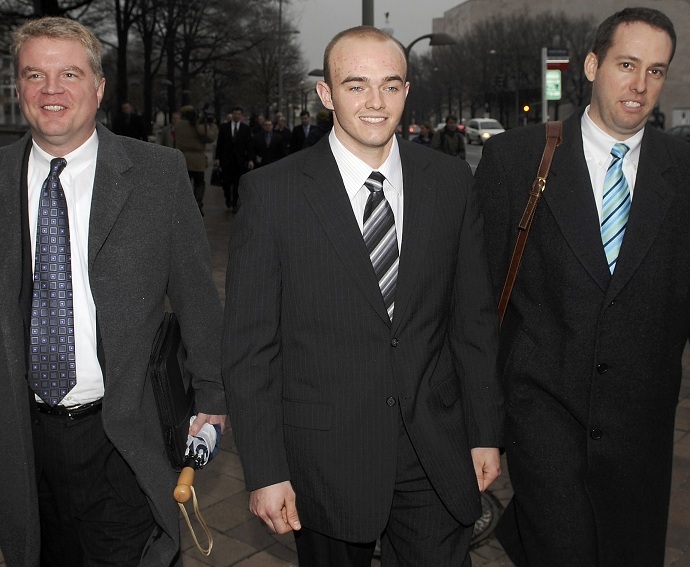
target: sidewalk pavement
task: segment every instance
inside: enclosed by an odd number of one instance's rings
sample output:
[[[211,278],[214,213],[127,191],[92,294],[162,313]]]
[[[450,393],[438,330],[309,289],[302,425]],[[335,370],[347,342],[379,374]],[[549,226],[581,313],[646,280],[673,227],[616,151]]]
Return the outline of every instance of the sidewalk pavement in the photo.
[[[248,496],[244,489],[242,470],[231,433],[226,430],[218,457],[205,469],[197,473],[195,486],[203,516],[211,529],[214,539],[213,551],[209,557],[203,557],[195,547],[186,524],[181,519],[183,567],[283,567],[298,566],[292,535],[277,536],[268,531],[247,509]],[[690,349],[686,349],[683,359],[684,375],[676,421],[673,479],[665,566],[670,567],[690,567]],[[204,201],[205,223],[211,247],[215,282],[223,299],[228,236],[234,216],[225,209],[221,188],[208,186]],[[488,536],[471,552],[474,567],[513,567],[500,546],[493,536]],[[504,508],[512,493],[505,463],[504,474],[492,485],[490,492]],[[5,566],[0,554],[0,567]],[[375,559],[371,567],[380,563]]]

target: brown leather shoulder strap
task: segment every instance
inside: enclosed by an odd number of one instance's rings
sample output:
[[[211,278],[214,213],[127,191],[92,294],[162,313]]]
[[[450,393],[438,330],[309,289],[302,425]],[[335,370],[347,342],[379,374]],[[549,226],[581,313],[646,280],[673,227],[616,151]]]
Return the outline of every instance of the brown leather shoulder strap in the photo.
[[[527,204],[518,226],[518,235],[508,271],[498,306],[500,325],[502,323],[517,275],[537,204],[544,190],[556,147],[562,142],[562,121],[551,121],[546,123],[546,143],[537,175],[532,185]]]

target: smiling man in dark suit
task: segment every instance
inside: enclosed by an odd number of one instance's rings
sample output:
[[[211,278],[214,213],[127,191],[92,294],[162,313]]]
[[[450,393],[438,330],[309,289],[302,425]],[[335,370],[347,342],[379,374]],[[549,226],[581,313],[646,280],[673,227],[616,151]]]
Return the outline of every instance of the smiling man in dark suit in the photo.
[[[536,214],[501,335],[500,361],[506,392],[506,446],[510,476],[516,494],[497,528],[498,537],[512,559],[519,567],[659,567],[663,566],[673,450],[674,418],[681,378],[681,357],[690,326],[690,146],[646,124],[660,96],[675,49],[674,25],[660,11],[631,7],[603,21],[583,68],[592,85],[591,104],[564,121],[563,143],[556,150],[549,178]],[[491,268],[497,287],[505,280],[518,225],[545,143],[545,130],[543,126],[514,130],[488,140],[475,176],[485,218]]]
[[[168,462],[151,384],[145,381],[152,343],[162,318],[166,296],[178,316],[199,412],[192,434],[206,422],[224,424],[226,409],[220,371],[221,306],[214,284],[203,224],[191,190],[181,152],[113,134],[94,120],[104,92],[100,42],[87,28],[65,18],[43,18],[30,21],[15,32],[13,47],[18,99],[31,131],[19,142],[0,149],[0,315],[0,452],[10,456],[0,500],[3,521],[0,543],[8,567],[33,566],[40,564],[55,567],[102,565],[166,567],[179,555],[178,510],[172,497],[176,476]]]
[[[475,201],[470,170],[467,163],[395,137],[408,91],[404,48],[388,34],[374,28],[360,26],[338,34],[325,50],[325,80],[317,85],[323,105],[334,111],[334,129],[314,146],[242,177],[242,206],[232,232],[227,277],[227,305],[224,332],[224,367],[233,426],[250,496],[250,509],[279,534],[295,530],[300,566],[370,566],[377,538],[381,536],[384,565],[451,567],[469,564],[468,550],[473,524],[481,512],[480,494],[500,473],[502,400],[495,370],[497,323],[483,247],[483,229]]]

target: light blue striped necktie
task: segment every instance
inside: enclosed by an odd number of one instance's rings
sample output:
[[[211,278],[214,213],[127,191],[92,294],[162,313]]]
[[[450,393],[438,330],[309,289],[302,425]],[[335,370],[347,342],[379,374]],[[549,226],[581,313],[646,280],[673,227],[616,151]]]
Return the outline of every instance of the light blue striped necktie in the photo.
[[[631,204],[630,189],[622,169],[623,159],[630,148],[622,143],[616,143],[611,150],[612,160],[605,177],[602,211],[601,234],[607,260],[611,274],[613,274],[626,228]]]
[[[363,236],[379,285],[389,317],[392,321],[393,315],[399,256],[394,216],[391,208],[384,195],[383,184],[385,177],[379,172],[373,171],[364,184],[370,192],[365,208],[363,219]]]

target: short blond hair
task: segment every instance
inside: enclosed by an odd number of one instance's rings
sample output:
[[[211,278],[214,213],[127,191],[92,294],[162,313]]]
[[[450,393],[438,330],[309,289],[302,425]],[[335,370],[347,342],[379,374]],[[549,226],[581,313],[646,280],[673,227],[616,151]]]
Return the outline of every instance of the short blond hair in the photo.
[[[19,77],[19,55],[28,41],[38,38],[49,38],[59,40],[65,40],[76,41],[84,48],[91,68],[96,78],[97,84],[103,77],[103,72],[101,60],[102,48],[101,43],[90,30],[78,22],[62,17],[45,17],[26,22],[12,33],[11,53],[14,59],[15,79]]]
[[[399,47],[405,61],[405,76],[407,72],[407,58],[404,46],[395,38],[386,32],[372,26],[357,26],[343,31],[339,33],[330,41],[325,50],[324,55],[323,67],[324,73],[324,82],[332,88],[330,64],[329,60],[332,50],[340,40],[352,37],[363,39],[376,39],[382,41],[391,41]]]

